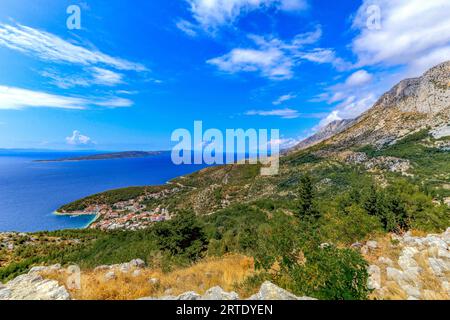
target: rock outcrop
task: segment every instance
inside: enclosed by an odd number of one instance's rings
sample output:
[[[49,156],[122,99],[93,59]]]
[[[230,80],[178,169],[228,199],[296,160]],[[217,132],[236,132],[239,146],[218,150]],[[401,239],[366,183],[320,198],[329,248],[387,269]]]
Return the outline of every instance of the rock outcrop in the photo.
[[[309,297],[298,297],[287,291],[277,286],[270,282],[265,282],[261,287],[259,292],[248,299],[249,300],[317,300]]]
[[[343,159],[346,163],[350,164],[363,165],[366,170],[381,170],[385,171],[401,173],[404,175],[408,175],[407,171],[411,169],[411,165],[410,160],[393,157],[387,157],[385,156],[370,158],[363,152],[357,152],[347,151],[342,153],[337,157]]]
[[[60,286],[57,281],[44,279],[44,278],[35,272],[31,272],[20,276],[9,282],[3,287],[0,286],[0,300],[70,300],[70,295],[64,286]]]
[[[208,290],[204,295],[200,295],[194,292],[187,292],[182,294],[178,296],[165,296],[158,298],[150,297],[145,297],[138,300],[240,300],[238,294],[234,292],[227,292],[219,287],[215,287]],[[265,282],[261,287],[259,292],[248,299],[249,300],[317,300],[309,297],[298,297],[287,291],[283,289],[278,287],[270,282]]]
[[[393,242],[391,250],[399,252],[398,257],[395,261],[389,258],[381,256],[377,261],[368,268],[368,271],[370,276],[368,285],[374,292],[375,297],[379,299],[386,299],[399,298],[402,294],[406,298],[411,300],[426,299],[450,299],[450,254],[449,250],[450,240],[450,227],[444,234],[431,234],[425,237],[414,237],[409,232],[402,236],[393,235]],[[370,249],[365,253],[370,255]]]

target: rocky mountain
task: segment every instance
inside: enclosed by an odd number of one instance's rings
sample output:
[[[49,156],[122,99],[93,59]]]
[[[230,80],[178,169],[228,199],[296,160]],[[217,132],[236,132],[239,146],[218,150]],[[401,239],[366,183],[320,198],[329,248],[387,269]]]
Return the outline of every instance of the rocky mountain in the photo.
[[[335,120],[319,130],[318,132],[313,135],[302,141],[291,149],[290,151],[294,151],[303,150],[315,145],[323,141],[328,139],[337,134],[342,132],[353,124],[355,120],[353,119],[345,119],[341,120]]]
[[[334,135],[331,139],[327,140],[326,144],[344,148],[369,144],[378,147],[394,143],[400,139],[414,132],[428,128],[436,130],[444,130],[450,124],[450,60],[434,67],[418,78],[403,80],[380,98],[373,107],[363,114],[343,130]]]

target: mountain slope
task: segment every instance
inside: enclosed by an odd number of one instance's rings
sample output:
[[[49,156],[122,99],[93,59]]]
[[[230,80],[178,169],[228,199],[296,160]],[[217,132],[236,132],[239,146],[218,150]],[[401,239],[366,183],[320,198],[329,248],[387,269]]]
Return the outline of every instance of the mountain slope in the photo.
[[[361,146],[369,144],[379,147],[387,144],[391,144],[413,132],[428,128],[436,128],[448,124],[450,120],[450,60],[427,71],[422,77],[403,80],[380,98],[372,108],[360,116],[351,127],[328,140],[326,144],[341,147]]]
[[[344,119],[342,120],[336,120],[330,123],[318,131],[318,132],[304,140],[289,150],[290,151],[294,151],[303,150],[315,145],[323,141],[328,139],[337,134],[342,132],[346,129],[350,127],[355,121],[354,119]]]

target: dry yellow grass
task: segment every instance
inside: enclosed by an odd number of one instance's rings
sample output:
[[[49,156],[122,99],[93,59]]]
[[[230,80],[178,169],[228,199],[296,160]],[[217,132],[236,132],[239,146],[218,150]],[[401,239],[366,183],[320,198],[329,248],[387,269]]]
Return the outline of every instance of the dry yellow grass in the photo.
[[[71,295],[74,299],[81,300],[132,300],[143,297],[159,297],[165,295],[177,295],[189,291],[193,291],[202,294],[211,287],[220,286],[227,291],[236,290],[236,287],[250,276],[254,275],[254,266],[253,259],[239,255],[231,255],[220,258],[209,258],[190,267],[173,271],[169,273],[164,273],[160,270],[148,269],[142,269],[139,275],[133,277],[133,272],[125,273],[116,270],[117,279],[108,281],[104,279],[106,271],[83,271],[81,277],[81,290],[70,290]],[[47,278],[53,279],[64,285],[66,284],[68,275],[65,272],[61,273],[53,273],[43,275]],[[148,280],[154,278],[159,280],[157,284],[153,284]]]

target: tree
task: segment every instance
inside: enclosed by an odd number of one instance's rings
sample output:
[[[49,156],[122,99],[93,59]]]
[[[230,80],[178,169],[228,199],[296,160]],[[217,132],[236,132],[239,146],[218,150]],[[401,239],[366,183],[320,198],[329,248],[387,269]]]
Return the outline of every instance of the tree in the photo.
[[[315,195],[314,188],[311,177],[309,175],[305,175],[301,177],[298,192],[298,210],[297,215],[301,220],[305,220],[309,222],[315,222],[321,217],[316,207],[314,200]]]
[[[183,212],[178,214],[175,219],[165,222],[156,224],[154,229],[158,240],[158,243],[161,249],[169,251],[173,255],[183,255],[187,257],[191,260],[195,260],[201,257],[201,254],[207,249],[207,238],[203,226],[194,214],[190,212]]]
[[[379,216],[380,212],[379,204],[380,206],[378,192],[376,187],[375,184],[372,184],[369,189],[364,196],[363,207],[367,213],[368,214],[372,216]]]

